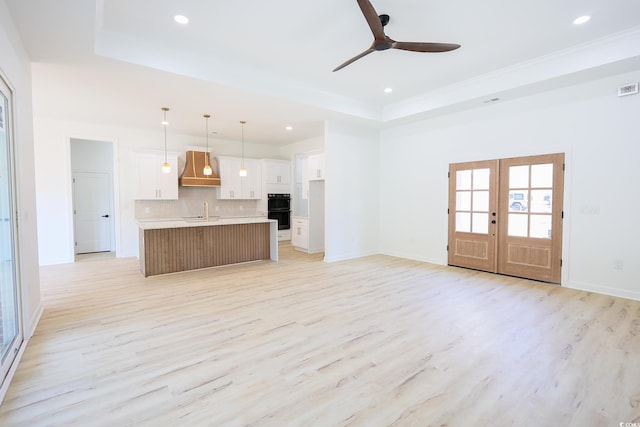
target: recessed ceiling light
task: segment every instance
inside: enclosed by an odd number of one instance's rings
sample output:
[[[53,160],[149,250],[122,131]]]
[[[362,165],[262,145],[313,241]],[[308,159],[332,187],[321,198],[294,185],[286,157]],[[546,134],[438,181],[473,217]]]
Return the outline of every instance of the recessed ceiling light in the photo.
[[[384,92],[386,93],[390,93],[394,90],[390,87],[388,87],[384,89]]]
[[[287,126],[284,128],[288,131],[294,130],[293,129],[293,127],[291,126]]]
[[[575,19],[573,22],[576,25],[580,25],[585,23],[589,21],[590,20],[590,16],[586,15],[582,16],[581,16]]]
[[[174,18],[175,21],[180,24],[186,24],[190,21],[189,20],[186,16],[182,15],[175,15]]]

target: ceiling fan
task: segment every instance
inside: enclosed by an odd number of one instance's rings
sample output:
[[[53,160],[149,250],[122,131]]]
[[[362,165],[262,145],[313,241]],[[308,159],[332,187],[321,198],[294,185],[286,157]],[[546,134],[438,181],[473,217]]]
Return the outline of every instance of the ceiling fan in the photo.
[[[371,46],[365,51],[341,64],[332,71],[334,72],[343,68],[361,58],[375,51],[380,51],[392,48],[417,52],[444,52],[454,50],[461,46],[458,44],[422,42],[401,42],[393,40],[384,33],[384,27],[389,22],[390,16],[385,14],[378,15],[373,6],[369,0],[357,0],[359,6],[374,36],[374,40]]]

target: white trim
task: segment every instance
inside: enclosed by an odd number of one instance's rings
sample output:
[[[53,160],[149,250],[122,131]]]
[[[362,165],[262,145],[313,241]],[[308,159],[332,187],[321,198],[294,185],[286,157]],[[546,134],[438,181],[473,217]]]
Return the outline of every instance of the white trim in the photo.
[[[86,135],[78,136],[66,136],[65,146],[66,150],[66,171],[70,193],[70,213],[71,229],[73,233],[70,243],[71,256],[70,263],[75,262],[75,222],[73,212],[74,207],[73,190],[73,173],[71,161],[71,140],[96,141],[110,143],[112,146],[112,172],[110,173],[111,203],[113,219],[112,239],[114,239],[111,250],[115,252],[116,258],[128,257],[132,255],[123,255],[122,242],[121,217],[120,194],[119,150],[119,138]]]
[[[446,261],[441,260],[433,258],[421,257],[416,257],[408,253],[383,251],[379,254],[395,257],[416,261],[423,262],[435,265],[442,266],[447,266]]]
[[[29,322],[29,324],[24,326],[24,341],[28,341],[34,334],[38,324],[44,311],[44,306],[41,304],[39,304],[38,309],[34,313]]]
[[[634,291],[617,288],[613,288],[593,283],[578,281],[570,281],[563,287],[581,291],[593,292],[610,296],[630,299],[640,301],[640,291]]]

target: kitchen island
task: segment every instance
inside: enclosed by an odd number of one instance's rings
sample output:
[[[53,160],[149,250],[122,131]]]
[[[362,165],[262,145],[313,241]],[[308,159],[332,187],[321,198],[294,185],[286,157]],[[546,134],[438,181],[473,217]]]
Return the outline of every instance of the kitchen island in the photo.
[[[139,221],[139,248],[140,270],[145,277],[163,274],[261,260],[278,261],[277,221],[261,217],[249,217],[237,218],[212,218],[208,219],[143,221]]]

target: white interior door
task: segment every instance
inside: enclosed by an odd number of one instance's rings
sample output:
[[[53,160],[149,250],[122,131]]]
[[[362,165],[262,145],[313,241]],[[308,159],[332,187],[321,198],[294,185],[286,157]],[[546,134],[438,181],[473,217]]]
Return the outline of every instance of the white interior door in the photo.
[[[86,253],[111,251],[111,240],[113,225],[111,209],[110,178],[108,173],[74,173],[73,183],[74,187],[74,210],[76,253]]]

